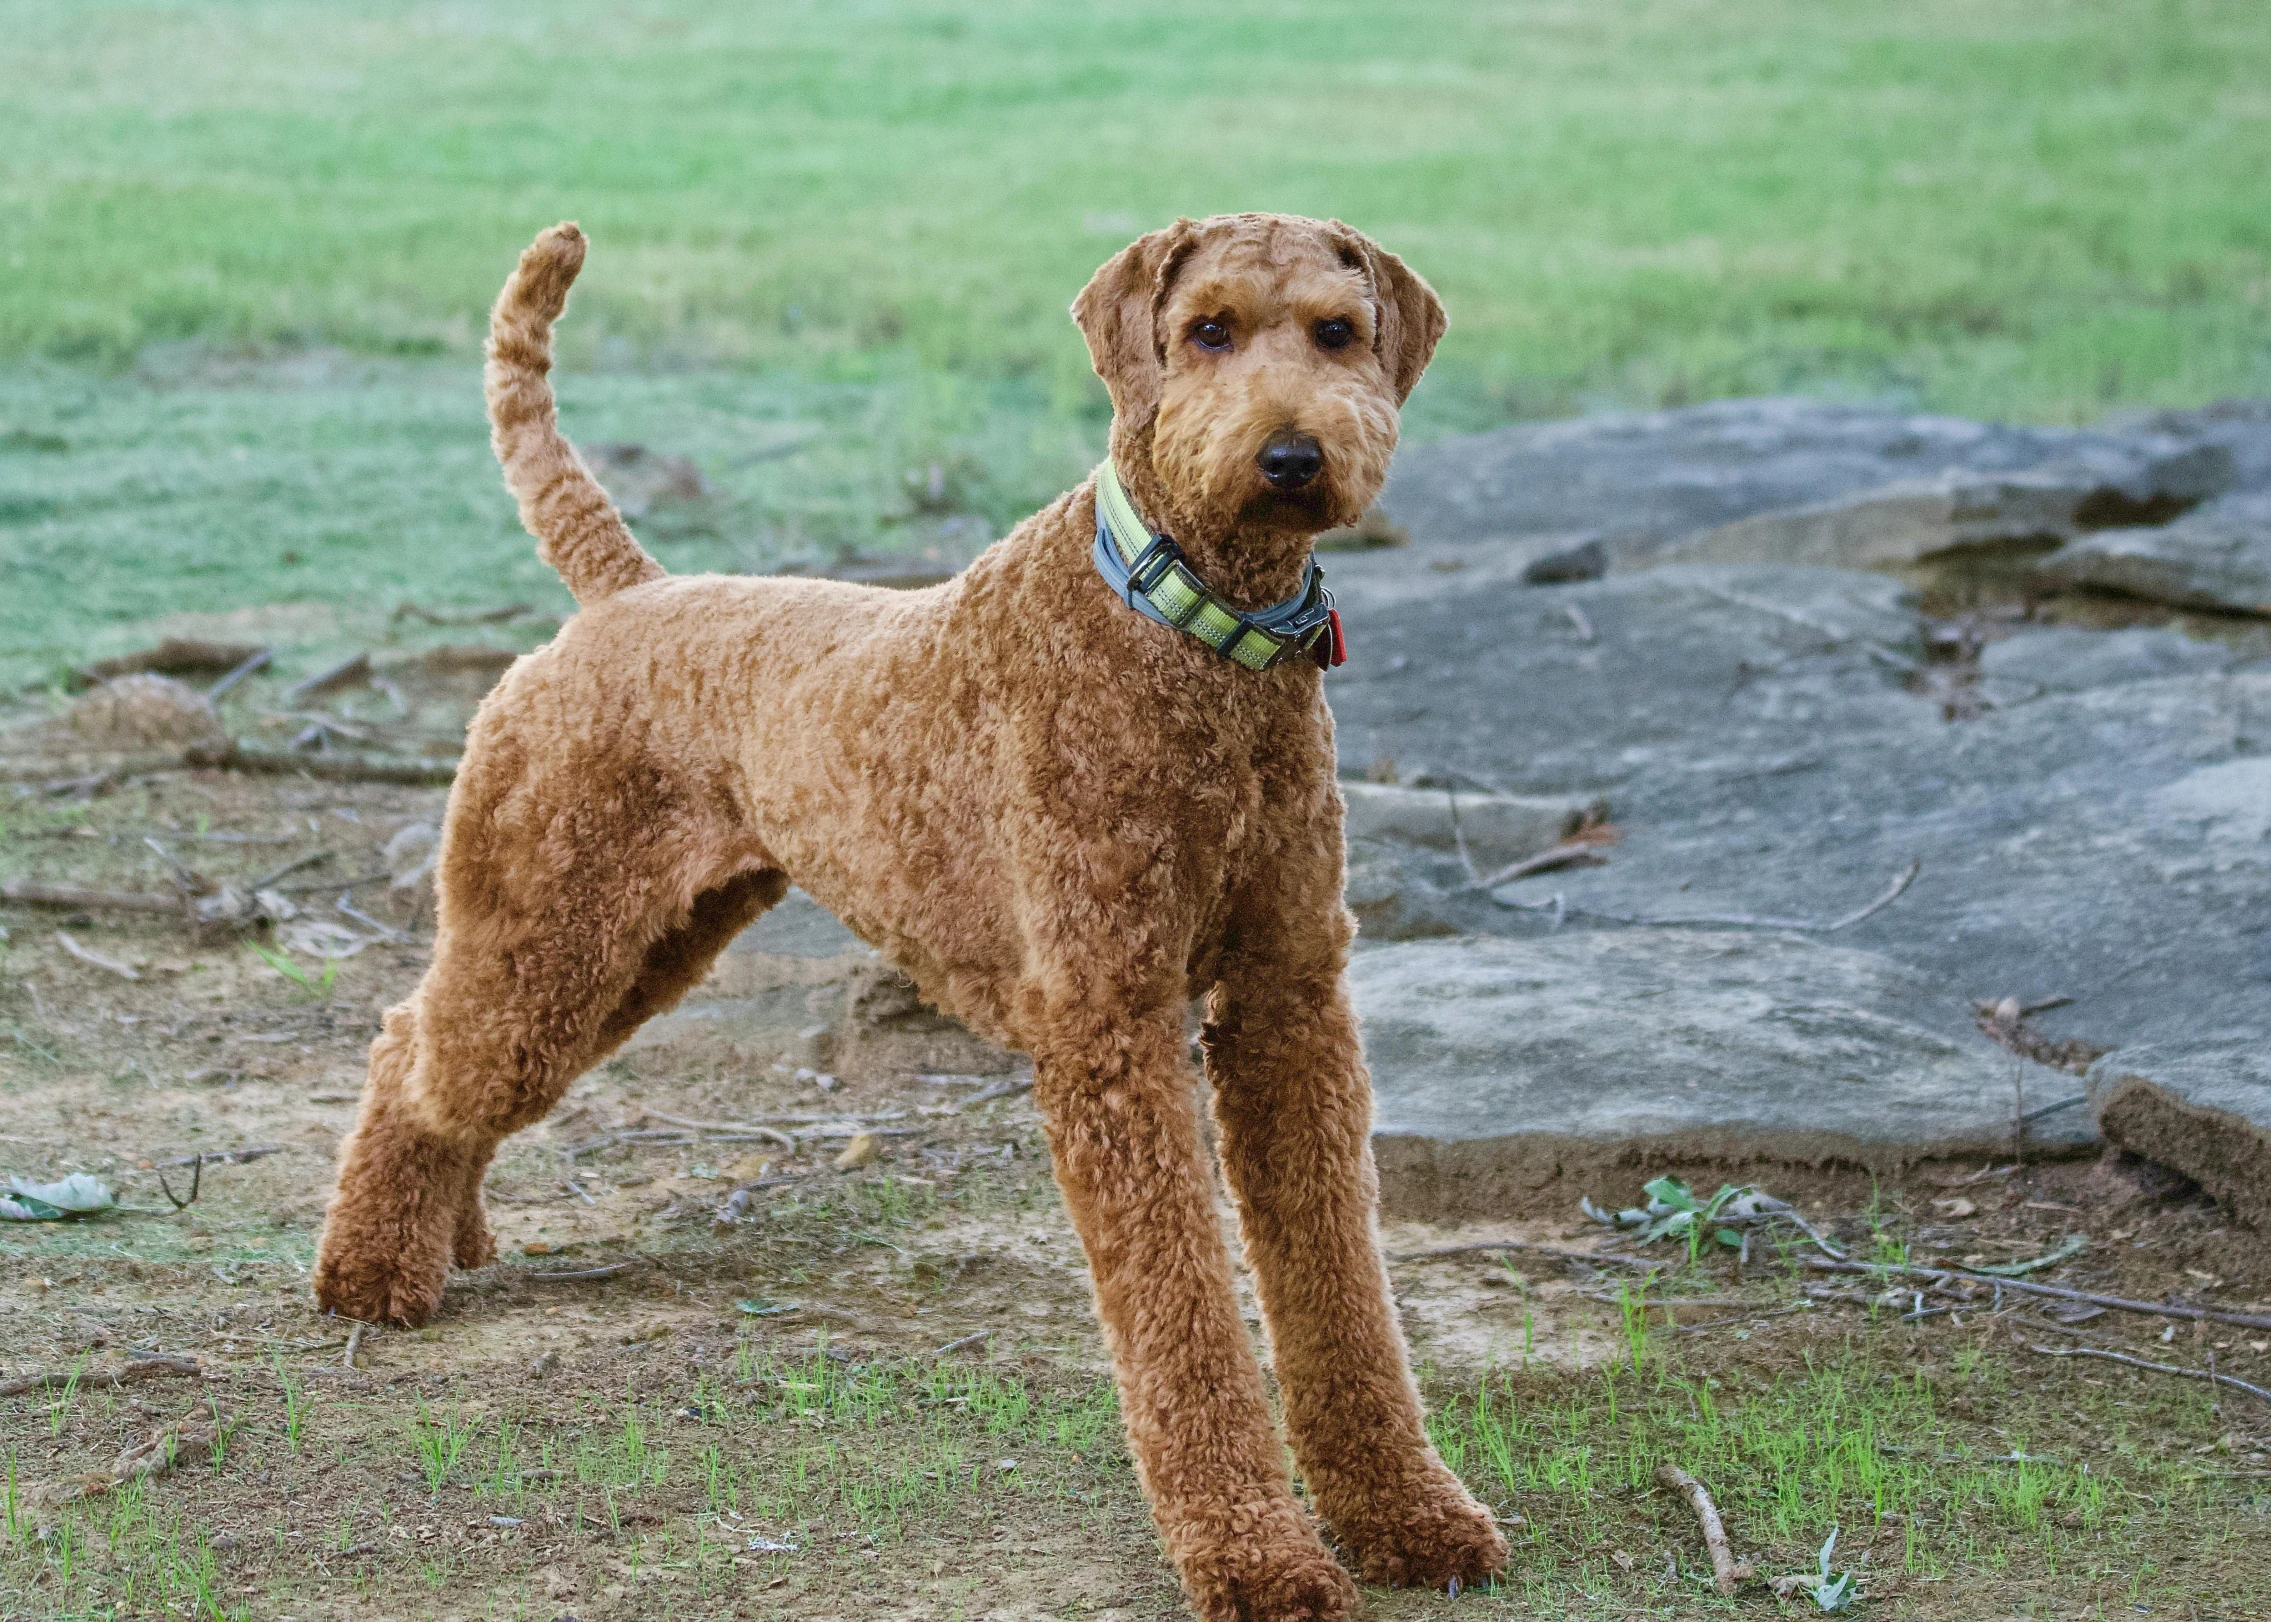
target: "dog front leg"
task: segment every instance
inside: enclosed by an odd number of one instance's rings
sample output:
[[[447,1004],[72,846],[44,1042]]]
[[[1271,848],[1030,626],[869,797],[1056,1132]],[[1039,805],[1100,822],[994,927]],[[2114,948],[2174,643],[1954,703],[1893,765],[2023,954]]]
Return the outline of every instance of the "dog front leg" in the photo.
[[[1480,1581],[1504,1567],[1508,1550],[1492,1519],[1443,1464],[1429,1442],[1378,1244],[1371,1091],[1336,952],[1321,952],[1306,974],[1275,956],[1234,956],[1214,994],[1204,1041],[1225,1170],[1238,1201],[1244,1242],[1268,1320],[1290,1441],[1322,1516],[1371,1581],[1432,1586]]]
[[[1050,1021],[1052,1039],[1035,1045],[1036,1092],[1047,1126],[1057,1178],[1088,1257],[1097,1306],[1111,1346],[1125,1427],[1152,1512],[1194,1606],[1208,1622],[1342,1618],[1355,1606],[1355,1587],[1322,1545],[1294,1496],[1255,1357],[1239,1314],[1196,1119],[1178,1009],[1160,1008],[1118,1022],[1082,1006]]]

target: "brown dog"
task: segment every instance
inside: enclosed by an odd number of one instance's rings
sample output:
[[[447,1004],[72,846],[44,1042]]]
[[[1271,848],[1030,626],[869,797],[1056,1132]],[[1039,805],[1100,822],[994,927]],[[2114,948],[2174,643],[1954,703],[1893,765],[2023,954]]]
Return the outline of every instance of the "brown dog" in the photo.
[[[1320,1514],[1366,1577],[1392,1583],[1476,1582],[1503,1566],[1504,1540],[1429,1446],[1377,1244],[1368,1078],[1341,973],[1350,938],[1331,719],[1310,657],[1252,670],[1122,602],[1094,565],[1095,480],[1057,500],[943,586],[905,593],[813,580],[665,576],[555,429],[549,338],[586,248],[566,223],[529,248],[494,309],[487,384],[495,447],[526,524],[583,606],[548,647],[516,663],[476,716],[445,820],[435,960],[412,999],[387,1013],[321,1245],[314,1286],[322,1305],[357,1319],[422,1323],[437,1307],[448,1262],[478,1267],[494,1255],[479,1191],[497,1141],[545,1116],[574,1078],[695,984],[724,944],[796,882],[913,975],[926,999],[1032,1059],[1059,1183],[1086,1249],[1140,1478],[1190,1597],[1207,1619],[1342,1617],[1356,1598],[1293,1494],[1220,1239],[1185,1058],[1184,1009],[1199,996],[1222,1155],[1264,1307],[1294,1455]],[[1110,456],[1148,528],[1174,535],[1199,579],[1244,611],[1296,593],[1317,531],[1356,520],[1382,485],[1403,404],[1445,327],[1439,301],[1398,259],[1338,222],[1244,214],[1178,224],[1143,237],[1104,266],[1072,306],[1115,407]]]

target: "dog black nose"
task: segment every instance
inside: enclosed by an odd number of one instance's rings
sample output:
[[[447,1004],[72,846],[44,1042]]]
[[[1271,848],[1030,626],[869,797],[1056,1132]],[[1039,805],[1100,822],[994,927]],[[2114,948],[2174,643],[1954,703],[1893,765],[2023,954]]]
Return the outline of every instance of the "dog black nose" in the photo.
[[[1255,459],[1264,478],[1273,486],[1281,490],[1298,490],[1309,484],[1322,469],[1324,458],[1320,444],[1310,435],[1289,430],[1282,430],[1270,437]]]

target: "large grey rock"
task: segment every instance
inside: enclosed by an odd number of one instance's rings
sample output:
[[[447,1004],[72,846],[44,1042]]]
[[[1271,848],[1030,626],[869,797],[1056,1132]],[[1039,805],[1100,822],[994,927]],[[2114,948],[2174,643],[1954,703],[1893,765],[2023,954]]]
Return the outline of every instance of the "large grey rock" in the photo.
[[[1488,872],[1552,848],[1580,827],[1593,806],[1583,798],[1513,796],[1354,781],[1342,784],[1348,838],[1355,840],[1391,840],[1453,855],[1462,843],[1479,866]]]
[[[2221,492],[2234,477],[2231,455],[2220,447],[2148,439],[2136,445],[2103,445],[2026,472],[1987,476],[1964,469],[1921,481],[1905,481],[1829,501],[1756,515],[1676,543],[1671,553],[1687,561],[1808,564],[1847,568],[1897,567],[1968,551],[2019,545],[2047,547],[2071,539],[2104,518],[2165,517]]]
[[[927,1071],[993,1075],[1014,1069],[1015,1060],[953,1021],[923,1006],[912,983],[801,890],[792,889],[783,901],[736,938],[695,993],[676,1009],[649,1022],[626,1045],[625,1053],[682,1066],[745,1070],[756,1064],[799,1066],[856,1077]]]
[[[2271,488],[2271,398],[2225,400],[2197,409],[2160,411],[2109,420],[2104,426],[2107,431],[2159,434],[2222,447],[2232,458],[2235,472],[2233,489],[2250,490]]]
[[[2258,1033],[2220,1039],[2209,1037],[2181,1044],[2152,1043],[2123,1047],[2100,1058],[2087,1075],[2090,1098],[2108,1136],[2126,1148],[2187,1173],[2234,1213],[2255,1226],[2271,1228],[2271,1053]]]
[[[1473,888],[1473,880],[1552,849],[1606,809],[1599,801],[1578,797],[1525,797],[1477,792],[1452,785],[1429,787],[1343,782],[1349,857],[1345,897],[1368,938],[1412,939],[1461,933],[1487,925],[1494,903]]]
[[[2122,528],[2094,533],[2061,548],[2036,566],[2037,573],[2061,585],[2090,587],[2185,607],[2271,615],[2271,489],[2229,494],[2163,526]]]
[[[1449,921],[1567,953],[1588,933],[1632,930],[1629,920],[1785,919],[1827,924],[1862,907],[1913,861],[1921,873],[1900,899],[1843,929],[1811,937],[1896,964],[1939,999],[1935,1018],[1913,1022],[1957,1041],[1975,1000],[2074,998],[2036,1021],[2042,1036],[2149,1056],[2129,1074],[2184,1073],[2188,1097],[2221,1077],[2234,1101],[2259,1098],[2239,1057],[2271,1042],[2271,678],[2263,665],[2089,682],[1956,723],[1917,684],[1917,620],[1898,586],[1884,577],[1827,570],[1681,565],[1545,591],[1502,580],[1419,593],[1406,582],[1349,582],[1354,660],[1328,680],[1345,771],[1389,754],[1439,776],[1520,795],[1605,795],[1623,835],[1607,866],[1548,873],[1498,890],[1493,912]],[[1426,1077],[1391,1054],[1374,1066],[1384,1120],[1418,1104]],[[1477,1102],[1521,1132],[1537,1095],[1518,1089]],[[2225,1112],[2271,1129],[2271,1096]],[[2128,643],[2111,648],[2113,666],[2136,656]],[[2068,667],[2091,658],[2069,643]]]
[[[1381,505],[1421,543],[1472,549],[1489,542],[1494,560],[1518,570],[1597,541],[1617,568],[1652,561],[1679,540],[1765,513],[1785,514],[1770,548],[1742,553],[1744,561],[1830,561],[1829,551],[1804,540],[1854,526],[1871,537],[1894,522],[1926,521],[1940,537],[2007,534],[2040,523],[2048,533],[2162,515],[2223,488],[2234,479],[2236,451],[2202,424],[2178,419],[2116,431],[2031,428],[1800,399],[1727,400],[1664,412],[1603,414],[1412,446],[1400,454]],[[1849,524],[1822,505],[1871,498]],[[1996,490],[1993,514],[1975,517],[1969,511]]]
[[[1657,929],[1567,932],[1521,940],[1473,938],[1389,946],[1356,954],[1349,974],[1378,1088],[1377,1146],[1395,1206],[1414,1215],[1507,1208],[1548,1185],[1621,1162],[1833,1162],[1888,1170],[1922,1157],[2007,1154],[2017,1110],[2041,1111],[2029,1139],[2051,1150],[2094,1138],[2078,1079],[2012,1058],[1984,1040],[1936,978],[1882,956],[1781,933]]]
[[[2175,629],[2135,627],[2109,631],[2070,626],[2029,627],[1983,648],[1980,661],[1983,675],[2000,682],[2030,685],[2038,690],[2075,691],[2114,683],[2224,670],[2236,660],[2232,650],[2219,643],[2189,636]]]

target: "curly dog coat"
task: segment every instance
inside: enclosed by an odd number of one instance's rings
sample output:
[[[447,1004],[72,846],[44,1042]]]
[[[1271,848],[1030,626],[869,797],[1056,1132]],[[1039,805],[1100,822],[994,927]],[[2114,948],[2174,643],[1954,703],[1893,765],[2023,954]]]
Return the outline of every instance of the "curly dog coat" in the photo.
[[[434,963],[410,1000],[386,1013],[314,1274],[320,1303],[354,1319],[422,1323],[437,1307],[448,1262],[478,1267],[495,1254],[480,1189],[498,1140],[543,1118],[571,1081],[690,989],[729,940],[797,883],[907,970],[927,1000],[1032,1059],[1058,1180],[1085,1248],[1141,1482],[1189,1596],[1204,1618],[1341,1618],[1357,1597],[1296,1500],[1234,1292],[1186,1068],[1185,1008],[1200,997],[1221,1156],[1267,1319],[1289,1440],[1318,1512],[1368,1579],[1430,1585],[1477,1581],[1503,1566],[1504,1540],[1430,1448],[1377,1244],[1368,1079],[1342,973],[1351,936],[1331,720],[1312,659],[1251,671],[1117,600],[1093,566],[1094,480],[1058,499],[945,584],[912,593],[792,578],[667,577],[555,427],[550,338],[587,244],[565,223],[530,246],[495,306],[486,379],[495,448],[526,525],[582,606],[548,647],[517,662],[479,711],[447,809]],[[1316,532],[1357,519],[1383,483],[1403,404],[1445,327],[1438,299],[1399,259],[1339,222],[1244,214],[1176,224],[1141,238],[1102,267],[1071,308],[1115,406],[1109,451],[1139,514],[1178,540],[1198,577],[1244,609],[1296,591]]]

